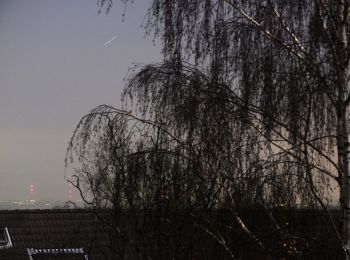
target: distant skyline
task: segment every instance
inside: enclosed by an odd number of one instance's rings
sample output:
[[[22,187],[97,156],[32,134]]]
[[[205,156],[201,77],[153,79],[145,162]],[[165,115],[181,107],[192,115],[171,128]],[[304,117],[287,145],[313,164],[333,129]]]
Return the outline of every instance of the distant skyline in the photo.
[[[133,63],[147,63],[161,61],[160,45],[153,46],[152,37],[144,37],[145,31],[141,27],[150,1],[141,0],[127,6],[124,23],[122,23],[124,6],[116,0],[108,16],[102,12],[98,16],[97,0],[0,0],[0,125],[0,200],[12,200],[28,198],[30,184],[35,185],[36,198],[42,200],[68,200],[68,185],[64,177],[64,157],[69,138],[79,119],[93,108],[101,104],[106,104],[121,107],[120,94],[124,85],[123,78]]]

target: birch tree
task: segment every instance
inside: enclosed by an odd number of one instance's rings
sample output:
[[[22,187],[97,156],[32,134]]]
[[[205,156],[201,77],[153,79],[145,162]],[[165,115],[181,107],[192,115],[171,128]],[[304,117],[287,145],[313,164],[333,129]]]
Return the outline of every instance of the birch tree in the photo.
[[[197,192],[186,190],[182,206],[194,207],[193,200],[199,208],[229,204],[234,208],[244,205],[258,205],[268,209],[280,204],[290,207],[318,205],[327,211],[327,200],[338,195],[342,216],[340,230],[330,216],[330,223],[336,232],[344,252],[345,259],[350,259],[350,177],[349,158],[350,154],[349,117],[350,90],[348,85],[349,77],[349,15],[350,1],[310,0],[296,1],[288,0],[246,1],[224,0],[153,0],[148,11],[145,31],[162,41],[164,62],[135,68],[126,85],[123,96],[125,102],[132,102],[137,108],[135,112],[143,115],[144,120],[160,127],[164,142],[157,143],[157,150],[182,159],[181,164],[175,160],[168,161],[177,171],[190,172],[197,178],[183,179],[187,187],[195,187]],[[92,133],[91,124],[82,124],[80,129],[83,137]],[[151,142],[131,154],[147,151],[147,155],[156,146]],[[88,142],[73,143],[78,135],[73,136],[70,148],[84,146]],[[111,7],[112,1],[98,1],[100,8]],[[206,198],[200,194],[209,194],[209,204],[199,206]],[[204,185],[195,182],[200,179],[209,181]],[[241,227],[251,233],[239,218],[242,223]],[[176,196],[170,190],[168,196]],[[139,135],[149,138],[153,135]],[[252,235],[252,239],[260,240]]]
[[[215,135],[225,141],[219,144],[217,149],[222,149],[223,144],[231,144],[228,154],[233,152],[235,142],[246,145],[244,155],[240,154],[238,164],[245,162],[245,166],[235,167],[241,172],[251,172],[250,167],[260,160],[264,170],[260,178],[266,180],[267,174],[272,168],[275,180],[282,175],[289,187],[281,187],[279,192],[293,198],[306,199],[308,192],[323,206],[322,192],[327,192],[327,182],[335,181],[339,190],[339,200],[342,212],[342,223],[341,238],[346,258],[349,259],[350,236],[349,152],[349,105],[350,99],[348,83],[349,79],[349,15],[350,1],[329,1],[325,0],[303,1],[287,1],[183,0],[173,1],[157,0],[152,2],[149,12],[147,28],[163,41],[164,64],[143,67],[130,81],[125,93],[136,100],[145,114],[162,114],[167,120],[170,128],[182,130],[182,135],[191,136],[188,131],[200,131],[204,124],[216,123],[213,118],[220,118]],[[267,194],[273,190],[272,186],[261,192]],[[204,115],[200,115],[203,105],[207,110]],[[233,170],[230,174],[234,177],[240,174]],[[247,151],[254,153],[253,157],[247,156]],[[209,118],[209,122],[205,122],[205,117]]]

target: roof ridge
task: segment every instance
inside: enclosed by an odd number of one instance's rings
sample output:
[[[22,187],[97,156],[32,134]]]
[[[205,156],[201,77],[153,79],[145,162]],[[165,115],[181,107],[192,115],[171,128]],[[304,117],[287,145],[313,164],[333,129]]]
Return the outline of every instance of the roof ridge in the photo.
[[[17,213],[15,214],[22,213],[67,213],[93,213],[95,212],[100,213],[107,212],[111,212],[111,209],[84,209],[78,208],[80,209],[23,209],[5,210],[1,209],[0,212],[0,214],[6,214]]]

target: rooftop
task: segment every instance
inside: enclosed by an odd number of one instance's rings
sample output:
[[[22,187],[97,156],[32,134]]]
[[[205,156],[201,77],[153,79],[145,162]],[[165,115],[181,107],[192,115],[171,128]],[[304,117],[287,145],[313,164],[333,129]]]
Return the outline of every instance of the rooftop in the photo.
[[[28,249],[38,249],[53,250],[66,249],[66,254],[60,253],[60,251],[52,252],[53,259],[85,259],[82,254],[69,253],[67,249],[78,249],[82,250],[89,255],[89,259],[105,259],[101,257],[109,244],[109,238],[108,233],[98,224],[96,214],[90,210],[76,209],[78,210],[0,210],[0,226],[7,227],[12,243],[12,247],[0,249],[0,259],[18,260],[23,259],[29,259],[28,254]],[[50,259],[49,254],[36,254],[33,259]],[[101,211],[99,214],[109,215],[108,211]],[[59,258],[56,257],[60,254]]]

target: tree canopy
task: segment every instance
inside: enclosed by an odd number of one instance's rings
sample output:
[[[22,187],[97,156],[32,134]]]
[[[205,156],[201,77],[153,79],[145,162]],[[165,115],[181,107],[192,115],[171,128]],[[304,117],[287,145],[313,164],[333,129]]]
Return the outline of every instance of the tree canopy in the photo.
[[[350,1],[310,0],[299,1],[287,0],[247,1],[225,0],[153,0],[148,11],[146,26],[147,32],[161,39],[164,60],[159,63],[135,68],[127,82],[123,95],[124,102],[132,102],[135,111],[130,113],[107,106],[100,106],[82,119],[75,132],[67,152],[77,151],[78,158],[83,164],[81,176],[91,176],[101,181],[100,169],[90,168],[88,175],[83,169],[88,165],[101,166],[96,161],[103,161],[102,172],[112,167],[113,204],[135,207],[135,195],[144,207],[160,207],[165,197],[171,208],[194,208],[203,209],[248,206],[260,207],[270,210],[278,205],[297,208],[319,206],[327,211],[327,199],[333,198],[333,188],[340,190],[339,200],[343,214],[341,233],[330,216],[330,221],[347,256],[350,248],[350,222],[346,217],[350,208],[349,133],[349,37],[350,30],[349,21]],[[98,1],[101,8],[106,5],[109,10],[112,1]]]
[[[124,97],[135,99],[141,112],[145,115],[161,117],[166,126],[180,138],[192,143],[194,138],[200,144],[208,143],[215,154],[226,154],[218,161],[231,163],[227,176],[237,176],[245,175],[252,177],[260,168],[259,179],[282,178],[287,187],[280,188],[288,198],[300,197],[303,201],[308,195],[305,179],[311,174],[314,181],[321,185],[326,184],[328,177],[336,179],[336,170],[340,169],[334,154],[337,135],[337,129],[334,123],[341,102],[338,74],[338,68],[343,68],[339,51],[334,52],[334,48],[338,44],[337,7],[333,5],[320,5],[312,1],[153,1],[149,13],[148,28],[162,39],[163,45],[164,62],[146,66],[132,76],[125,89]],[[263,181],[267,188],[266,191],[271,190],[267,181]],[[318,192],[324,191],[321,186]]]

